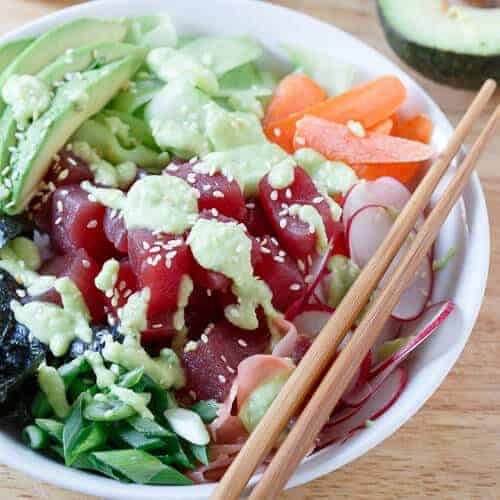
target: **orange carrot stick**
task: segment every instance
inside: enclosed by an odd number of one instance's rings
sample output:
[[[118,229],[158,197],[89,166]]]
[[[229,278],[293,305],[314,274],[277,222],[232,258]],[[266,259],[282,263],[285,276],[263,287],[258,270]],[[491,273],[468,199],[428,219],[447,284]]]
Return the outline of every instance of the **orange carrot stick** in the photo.
[[[402,104],[406,97],[406,89],[398,78],[393,76],[385,76],[331,98],[321,103],[313,105],[302,111],[295,113],[284,119],[268,123],[265,129],[267,137],[289,152],[293,152],[293,140],[295,133],[296,123],[306,115],[312,115],[326,120],[345,124],[350,120],[359,121],[367,129],[391,117]]]
[[[266,114],[263,120],[264,125],[272,123],[286,118],[294,113],[299,112],[313,105],[317,104],[326,100],[328,96],[324,90],[314,81],[305,74],[293,73],[284,78],[279,84],[266,111]]]
[[[364,136],[355,135],[349,127],[311,116],[307,116],[297,122],[294,145],[296,149],[303,147],[309,147],[314,149],[330,160],[339,161],[344,161],[350,164],[368,164],[422,162],[431,158],[433,154],[432,148],[419,142],[371,132],[365,132]]]
[[[403,138],[429,144],[433,133],[433,125],[429,117],[423,114],[420,114],[406,120],[397,120],[392,131],[392,135]]]

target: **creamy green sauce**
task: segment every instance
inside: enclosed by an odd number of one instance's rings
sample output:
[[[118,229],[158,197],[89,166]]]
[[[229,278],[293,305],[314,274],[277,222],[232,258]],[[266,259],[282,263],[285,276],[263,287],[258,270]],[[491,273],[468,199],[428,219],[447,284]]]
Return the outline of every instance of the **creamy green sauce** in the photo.
[[[103,357],[108,361],[119,364],[129,370],[142,367],[147,375],[163,388],[167,389],[174,388],[178,389],[185,384],[185,377],[177,355],[170,349],[166,348],[162,349],[158,358],[151,358],[145,350],[140,345],[136,339],[126,337],[123,344],[113,341],[110,336],[105,342],[105,346],[102,352]]]
[[[199,219],[193,227],[187,241],[191,248],[194,257],[202,267],[219,272],[232,279],[233,283],[232,291],[238,298],[238,303],[225,308],[225,315],[230,322],[241,328],[252,330],[258,327],[256,309],[260,304],[268,316],[273,316],[277,314],[271,303],[272,293],[265,283],[254,276],[251,261],[251,252],[252,244],[245,231],[245,226],[234,222],[223,223],[216,220]]]
[[[183,275],[182,277],[178,295],[177,310],[174,315],[173,320],[173,325],[176,330],[179,331],[183,329],[185,325],[185,321],[184,312],[188,304],[189,298],[194,288],[193,282],[189,275]]]
[[[86,182],[82,182],[82,188],[86,190],[100,203],[111,208],[123,210],[124,219],[128,229],[141,228],[150,229],[154,231],[161,231],[171,234],[182,234],[195,223],[198,213],[198,204],[197,200],[198,194],[188,183],[181,179],[173,176],[164,175],[149,175],[135,182],[126,195],[121,191],[114,189],[97,188]]]
[[[312,234],[316,234],[316,247],[319,253],[326,251],[328,244],[328,240],[323,220],[317,209],[310,205],[303,205],[295,204],[289,207],[289,214],[293,216],[296,215],[302,221],[309,225],[309,232]]]
[[[150,50],[146,60],[149,67],[160,79],[166,82],[170,82],[174,80],[181,79],[188,82],[209,94],[214,94],[218,91],[219,87],[216,75],[208,68],[188,55],[171,48],[165,47]]]
[[[104,186],[108,186],[112,188],[118,188],[125,189],[132,183],[136,176],[137,172],[137,167],[131,162],[125,162],[115,166],[101,158],[93,148],[88,143],[79,141],[72,144],[72,151],[87,162],[94,175],[94,179],[96,183]]]
[[[293,183],[294,179],[294,175],[295,163],[292,158],[284,160],[276,165],[270,170],[268,178],[270,184],[272,188],[278,190],[283,189],[289,186]]]
[[[147,393],[137,393],[130,389],[114,385],[110,386],[110,393],[116,397],[121,401],[131,407],[142,417],[154,420],[154,416],[147,406],[150,402],[151,398],[151,394]]]
[[[120,263],[115,259],[108,259],[103,265],[101,270],[95,279],[95,284],[98,289],[102,291],[108,296],[113,296],[113,290],[116,284],[118,278],[118,274],[120,269]]]
[[[294,157],[297,162],[311,177],[317,186],[321,191],[326,192],[331,196],[346,193],[358,180],[356,173],[346,163],[329,161],[316,151],[310,148],[301,148],[295,152]]]
[[[65,354],[72,340],[78,337],[88,343],[92,340],[92,332],[89,325],[90,315],[80,291],[74,283],[67,277],[56,279],[54,286],[61,296],[63,307],[45,302],[35,301],[22,305],[16,301],[12,301],[11,307],[17,321],[25,325],[36,338],[48,346],[55,356],[61,356]]]
[[[337,307],[352,285],[360,273],[359,267],[352,261],[348,258],[342,255],[334,255],[330,260],[328,264],[328,268],[330,272],[329,279],[328,295],[327,296],[328,304],[332,307]]]
[[[144,288],[143,290],[136,292],[130,296],[126,304],[118,310],[118,316],[120,320],[120,324],[119,328],[120,332],[127,336],[134,338],[139,338],[141,332],[147,328],[147,311],[150,299],[150,292],[149,288]]]
[[[87,360],[93,371],[96,377],[97,386],[101,389],[108,387],[115,383],[116,377],[115,373],[109,369],[105,367],[103,358],[100,353],[92,351],[86,351],[84,354],[85,359]]]
[[[19,128],[24,129],[28,124],[31,119],[37,119],[42,113],[48,109],[51,103],[53,96],[48,85],[40,79],[35,76],[29,75],[12,75],[3,86],[2,93],[3,100],[12,107],[12,111]]]
[[[259,183],[271,170],[273,166],[288,158],[288,154],[275,144],[264,142],[262,143],[239,147],[226,151],[210,153],[202,158],[202,162],[194,166],[194,170],[199,172],[212,174],[218,172],[220,172],[228,178],[236,180],[246,197],[258,195],[258,189]]]
[[[55,368],[42,363],[38,369],[38,383],[42,391],[46,396],[49,403],[57,417],[62,418],[66,418],[69,414],[71,409],[66,397],[66,392],[63,379],[59,373]]]

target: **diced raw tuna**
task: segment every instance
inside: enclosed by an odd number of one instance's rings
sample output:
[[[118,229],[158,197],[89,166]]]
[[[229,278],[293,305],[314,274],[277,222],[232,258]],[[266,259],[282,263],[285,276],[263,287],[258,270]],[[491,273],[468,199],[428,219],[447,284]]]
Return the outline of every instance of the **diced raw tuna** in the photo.
[[[246,210],[244,197],[240,187],[234,179],[230,180],[220,172],[213,175],[198,173],[196,171],[196,163],[189,162],[185,163],[173,162],[165,168],[164,173],[184,179],[199,191],[200,195],[198,201],[199,210],[215,208],[221,213],[229,217],[235,218],[240,221],[244,221],[246,216]]]
[[[252,198],[246,202],[247,214],[245,224],[249,233],[253,236],[260,237],[258,236],[274,235],[273,229],[267,218],[267,217],[258,198]]]
[[[173,326],[172,320],[174,316],[172,312],[160,314],[160,315],[148,320],[148,327],[141,332],[141,343],[151,355],[157,356],[163,348],[170,346],[172,338],[178,333]]]
[[[272,302],[275,308],[284,313],[292,303],[299,299],[305,290],[305,285],[303,276],[297,266],[296,261],[289,256],[279,245],[278,241],[274,237],[266,236],[259,240],[259,249],[261,256],[261,261],[254,268],[254,273],[261,278],[269,287],[273,294],[273,298]]]
[[[107,208],[104,217],[104,231],[107,238],[114,246],[118,252],[127,254],[128,250],[128,242],[127,229],[122,214],[113,209]]]
[[[316,208],[323,220],[328,240],[334,234],[336,226],[332,216],[329,204],[319,192],[309,175],[299,167],[294,168],[294,180],[288,188],[276,190],[269,183],[268,176],[262,179],[259,186],[259,196],[264,210],[280,242],[290,255],[301,260],[316,252],[317,235],[310,232],[309,224],[301,220],[296,216],[287,215],[287,208],[294,204],[305,205],[310,205]]]
[[[51,237],[55,247],[63,253],[72,253],[79,249],[83,248],[97,261],[102,262],[114,254],[114,248],[105,235],[103,222],[106,208],[102,205],[89,199],[88,193],[78,185],[58,188],[54,193],[52,203]]]
[[[51,213],[53,191],[58,187],[79,184],[85,180],[93,180],[93,175],[87,163],[82,159],[71,152],[63,149],[52,163],[40,187],[40,191],[36,194],[31,203],[29,209],[33,216],[35,223],[42,231],[47,232],[50,230]]]
[[[217,323],[224,319],[224,314],[220,294],[217,292],[205,289],[195,286],[185,310],[185,321],[188,332],[188,338],[191,340],[198,340],[205,329],[211,323]]]
[[[267,348],[271,337],[264,321],[259,329],[251,331],[239,329],[226,321],[222,321],[213,326],[208,328],[199,341],[196,349],[181,353],[187,377],[187,384],[186,389],[194,399],[202,400],[213,399],[222,402],[228,394],[232,383],[236,375],[238,364],[244,359],[255,354],[263,353]]]
[[[177,305],[179,288],[183,275],[190,275],[192,256],[183,236],[179,236],[163,234],[154,235],[151,231],[144,229],[136,229],[128,232],[128,247],[130,262],[138,279],[140,288],[148,287],[151,292],[151,298],[148,313],[149,318],[153,318],[158,315],[170,311],[176,311]]]
[[[75,253],[62,256],[57,256],[46,263],[40,271],[41,275],[52,275],[58,277],[66,276],[74,282],[81,292],[84,298],[94,323],[98,323],[104,321],[105,317],[104,305],[105,298],[103,293],[96,288],[94,281],[100,270],[100,265],[87,253],[85,249],[79,249]],[[60,305],[60,298],[58,293],[53,289],[36,299],[55,303]]]

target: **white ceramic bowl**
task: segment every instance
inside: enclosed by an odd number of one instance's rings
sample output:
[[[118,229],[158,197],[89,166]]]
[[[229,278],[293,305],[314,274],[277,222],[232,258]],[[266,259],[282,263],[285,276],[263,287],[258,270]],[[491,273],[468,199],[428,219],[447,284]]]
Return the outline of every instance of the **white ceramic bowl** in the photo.
[[[437,389],[460,355],[471,332],[482,302],[489,265],[489,226],[485,202],[478,177],[474,175],[465,192],[462,201],[456,206],[442,230],[437,245],[437,257],[441,256],[452,246],[457,247],[458,253],[449,266],[437,276],[433,299],[450,298],[457,304],[458,309],[411,360],[409,383],[397,403],[372,426],[339,447],[325,449],[306,460],[300,467],[289,483],[288,487],[300,485],[340,467],[364,454],[394,432],[414,414]],[[452,130],[450,124],[439,108],[413,80],[395,65],[377,52],[351,36],[332,26],[291,10],[269,4],[246,0],[101,0],[66,9],[31,23],[3,37],[0,41],[39,34],[56,25],[81,16],[116,17],[166,12],[171,15],[180,33],[240,34],[247,33],[254,37],[270,52],[270,63],[281,69],[286,69],[286,62],[279,43],[292,43],[321,50],[335,58],[358,66],[358,81],[390,73],[399,76],[407,87],[409,94],[406,110],[410,112],[417,110],[428,113],[436,127],[432,143],[438,150],[443,147]],[[12,434],[0,431],[0,460],[11,466],[35,477],[61,487],[101,497],[121,499],[195,499],[208,498],[213,488],[212,484],[186,487],[172,487],[125,485],[111,480],[64,467],[28,449]]]

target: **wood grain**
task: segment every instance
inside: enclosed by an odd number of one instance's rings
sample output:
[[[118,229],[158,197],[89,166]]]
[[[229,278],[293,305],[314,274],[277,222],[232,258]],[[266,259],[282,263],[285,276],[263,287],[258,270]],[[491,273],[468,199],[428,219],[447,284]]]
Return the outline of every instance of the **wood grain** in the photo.
[[[392,437],[360,459],[336,472],[283,494],[283,500],[326,499],[370,499],[374,500],[435,498],[440,499],[500,499],[500,342],[498,337],[500,329],[500,261],[500,224],[496,224],[496,217],[500,218],[500,135],[499,133],[483,156],[478,169],[485,192],[490,216],[492,247],[490,275],[485,299],[474,332],[459,361],[444,383],[423,409]],[[358,37],[392,59],[396,59],[385,42],[375,16],[374,2],[367,0],[275,0],[271,2],[302,11],[336,25]],[[0,499],[20,499],[83,500],[90,497],[65,491],[35,480],[4,466],[0,466]],[[5,32],[47,13],[81,2],[66,0],[0,0],[0,32]],[[429,82],[405,67],[438,103],[453,123],[457,122],[472,97],[470,92],[455,90]],[[489,113],[500,103],[500,93],[498,92],[489,107]],[[475,136],[485,124],[484,118],[475,125]]]

